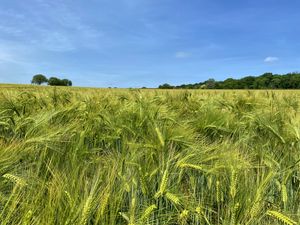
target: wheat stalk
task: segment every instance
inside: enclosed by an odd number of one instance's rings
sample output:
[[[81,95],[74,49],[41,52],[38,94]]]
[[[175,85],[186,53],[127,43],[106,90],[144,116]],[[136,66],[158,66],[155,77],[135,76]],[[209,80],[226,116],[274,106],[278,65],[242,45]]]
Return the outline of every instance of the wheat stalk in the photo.
[[[180,199],[175,195],[169,192],[166,192],[165,195],[166,198],[176,205],[179,205],[180,203]]]
[[[284,224],[291,225],[295,225],[298,223],[285,215],[281,213],[276,211],[268,210],[266,214],[269,216],[270,216],[284,223]]]
[[[154,203],[153,205],[151,205],[145,209],[144,213],[142,214],[141,219],[143,221],[147,220],[154,210],[158,208],[157,207]]]

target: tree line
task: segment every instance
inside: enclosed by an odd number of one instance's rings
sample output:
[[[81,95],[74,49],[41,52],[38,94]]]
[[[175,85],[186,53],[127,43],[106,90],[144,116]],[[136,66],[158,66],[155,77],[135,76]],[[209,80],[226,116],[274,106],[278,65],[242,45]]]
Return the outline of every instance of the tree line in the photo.
[[[72,86],[72,81],[67,79],[62,79],[55,77],[50,77],[49,79],[45,76],[42,74],[36,74],[38,75],[34,75],[31,81],[32,84],[35,84],[40,85],[44,83],[46,83],[51,86]]]
[[[229,78],[223,81],[217,81],[211,78],[203,82],[196,83],[192,84],[184,84],[177,86],[173,86],[169,84],[165,83],[157,88],[164,89],[300,89],[300,72],[293,72],[295,73],[290,73],[279,75],[281,74],[265,73],[259,76],[248,76],[238,79]]]

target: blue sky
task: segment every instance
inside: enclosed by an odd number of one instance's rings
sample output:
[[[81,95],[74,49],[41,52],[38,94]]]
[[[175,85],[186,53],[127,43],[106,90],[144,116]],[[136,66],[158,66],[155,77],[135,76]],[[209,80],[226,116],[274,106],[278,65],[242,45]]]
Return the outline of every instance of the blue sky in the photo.
[[[103,0],[1,0],[0,5],[0,83],[29,83],[33,75],[39,73],[71,79],[76,86],[115,87],[155,87],[163,83],[177,84],[198,82],[213,78],[221,80],[231,77],[236,78],[248,75],[259,75],[265,72],[282,73],[300,71],[300,25],[300,0],[254,0],[250,1],[232,0]]]

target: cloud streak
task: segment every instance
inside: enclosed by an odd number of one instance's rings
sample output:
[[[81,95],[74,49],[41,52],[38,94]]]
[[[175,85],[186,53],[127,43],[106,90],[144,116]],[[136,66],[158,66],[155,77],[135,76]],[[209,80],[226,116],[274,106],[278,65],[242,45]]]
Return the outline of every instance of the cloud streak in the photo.
[[[179,51],[175,53],[175,58],[189,58],[191,55],[189,52]]]
[[[267,56],[264,60],[264,62],[268,63],[272,63],[277,61],[280,59],[278,57],[270,56],[268,58]]]

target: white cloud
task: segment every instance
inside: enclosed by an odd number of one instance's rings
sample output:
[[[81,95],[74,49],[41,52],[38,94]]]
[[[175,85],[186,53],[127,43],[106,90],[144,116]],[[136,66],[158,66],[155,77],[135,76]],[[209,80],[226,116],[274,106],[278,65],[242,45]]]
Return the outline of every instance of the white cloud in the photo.
[[[0,8],[0,18],[5,18],[4,20],[0,20],[0,36],[8,36],[7,40],[22,40],[22,43],[27,46],[31,45],[31,48],[35,48],[37,49],[58,52],[66,52],[75,50],[82,47],[95,49],[104,37],[104,32],[95,26],[89,24],[74,11],[70,5],[66,4],[64,0],[51,1],[45,0],[32,0],[38,3],[31,6],[25,5],[22,9],[22,14],[18,13],[18,11],[6,11]],[[1,45],[2,40],[0,40]]]
[[[268,63],[272,63],[277,61],[280,59],[278,57],[268,56],[270,57],[266,57],[264,60],[264,62]]]
[[[187,58],[191,56],[191,54],[187,52],[179,51],[180,52],[176,52],[175,55],[176,58]]]

